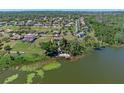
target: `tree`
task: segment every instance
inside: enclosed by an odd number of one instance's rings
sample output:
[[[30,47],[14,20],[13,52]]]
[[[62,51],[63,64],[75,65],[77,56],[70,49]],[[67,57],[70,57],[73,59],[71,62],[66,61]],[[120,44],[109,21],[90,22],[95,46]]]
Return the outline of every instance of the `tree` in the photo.
[[[82,54],[84,48],[82,47],[80,43],[77,39],[73,41],[69,41],[65,39],[61,39],[63,40],[59,41],[59,45],[58,46],[58,41],[49,42],[51,41],[40,44],[41,48],[45,50],[46,50],[46,54],[49,56],[57,56],[58,55],[60,51],[57,50],[60,49],[61,49],[61,52],[68,53],[75,56],[78,55]]]
[[[116,43],[124,44],[124,32],[122,31],[119,32],[115,34],[115,40],[118,42]]]
[[[81,42],[80,42],[76,39],[72,41],[69,41],[67,46],[65,48],[68,53],[74,56],[79,55],[83,53],[84,48],[85,47],[81,46]]]
[[[46,50],[46,55],[50,56],[54,56],[58,55],[58,47],[56,42],[54,42],[48,41],[50,42],[45,42],[40,44],[41,48],[45,50]]]

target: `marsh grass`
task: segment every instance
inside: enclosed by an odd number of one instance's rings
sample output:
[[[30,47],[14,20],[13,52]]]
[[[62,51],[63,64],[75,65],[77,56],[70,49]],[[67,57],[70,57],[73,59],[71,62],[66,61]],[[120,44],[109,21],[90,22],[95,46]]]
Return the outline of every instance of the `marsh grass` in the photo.
[[[58,62],[53,62],[48,64],[47,64],[42,67],[43,70],[46,71],[57,69],[61,67],[61,64]]]
[[[4,82],[4,84],[10,83],[11,82],[17,79],[19,75],[18,74],[14,74],[16,75],[13,75],[9,77],[6,78]]]
[[[20,70],[21,71],[27,72],[31,72],[36,70],[36,67],[31,66],[33,67],[26,65],[25,65],[21,67]]]
[[[41,68],[40,70],[38,70],[36,71],[37,75],[41,77],[42,78],[43,78],[45,73],[44,72]]]
[[[35,71],[40,68],[41,68],[41,65],[39,64],[33,64],[29,65],[25,65],[20,68],[19,71],[30,72]]]
[[[44,78],[45,72],[43,71],[48,71],[56,69],[61,67],[61,64],[59,62],[55,61],[51,61],[49,62],[51,63],[47,62],[44,64],[40,63],[42,62],[37,63],[29,64],[22,65],[20,68],[19,66],[17,70],[21,72],[19,73],[26,73],[26,83],[29,84],[33,83],[34,80],[32,80],[36,77],[40,77],[42,80]],[[15,74],[17,75],[12,75],[9,77],[5,79],[4,83],[7,84],[5,83],[10,83],[17,79],[19,74]]]
[[[34,76],[35,78],[35,73],[31,73],[27,75],[27,84],[31,84],[33,81]]]

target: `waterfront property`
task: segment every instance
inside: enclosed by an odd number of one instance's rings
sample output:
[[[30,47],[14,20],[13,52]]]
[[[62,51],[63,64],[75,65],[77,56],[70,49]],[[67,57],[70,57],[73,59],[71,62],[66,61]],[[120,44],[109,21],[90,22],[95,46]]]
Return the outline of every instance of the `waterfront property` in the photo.
[[[124,67],[123,63],[123,58],[124,36],[123,26],[124,20],[124,16],[123,12],[117,11],[119,12],[96,12],[68,11],[70,12],[62,11],[43,11],[29,11],[25,12],[21,11],[22,12],[0,12],[0,83],[94,83],[124,83],[124,77],[123,73]]]

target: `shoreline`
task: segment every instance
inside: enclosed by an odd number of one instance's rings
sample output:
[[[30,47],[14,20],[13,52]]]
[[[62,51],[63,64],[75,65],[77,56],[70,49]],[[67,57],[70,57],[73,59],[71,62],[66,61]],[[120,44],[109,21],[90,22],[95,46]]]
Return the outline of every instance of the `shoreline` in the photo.
[[[36,64],[44,66],[42,65],[46,65],[50,63],[57,62],[55,61],[59,62],[63,61],[64,63],[64,61],[73,62],[78,60],[86,56],[87,55],[80,55],[78,56],[73,56],[69,59],[63,58],[57,57],[59,58],[50,58],[42,61],[41,59],[41,61],[33,62],[26,62],[28,63],[24,62],[23,64],[18,63],[20,64],[14,64],[11,68],[11,66],[7,68],[2,68],[0,72],[1,74],[1,72],[12,68],[13,69],[18,70],[24,65],[32,65]]]
[[[124,44],[120,44],[122,45],[113,45],[110,47],[115,48],[124,48]]]
[[[26,65],[30,65],[37,64],[42,65],[46,65],[53,62],[57,61],[58,62],[66,61],[70,62],[74,62],[81,59],[82,58],[83,58],[88,55],[93,51],[94,51],[96,50],[92,50],[92,51],[87,52],[89,53],[85,53],[81,55],[76,56],[72,56],[69,58],[55,57],[49,57],[49,58],[44,60],[40,60],[36,62],[25,62],[19,63],[12,65],[11,65],[7,68],[5,67],[1,68],[1,72],[6,70],[10,68],[11,68],[11,66],[15,68],[15,70],[18,70],[21,66]],[[113,45],[109,47],[113,48],[124,48],[124,44],[122,45]],[[105,46],[105,48],[106,48],[106,47]]]

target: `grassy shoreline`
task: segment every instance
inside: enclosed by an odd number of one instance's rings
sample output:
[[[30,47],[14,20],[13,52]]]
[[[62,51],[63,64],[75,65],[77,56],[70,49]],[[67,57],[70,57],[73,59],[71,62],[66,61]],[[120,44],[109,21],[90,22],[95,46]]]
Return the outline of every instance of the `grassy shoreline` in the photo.
[[[7,57],[8,60],[4,60],[8,62],[9,61],[10,61],[8,65],[7,63],[7,66],[3,67],[5,66],[2,67],[2,71],[3,71],[11,67],[15,67],[15,69],[19,69],[20,67],[24,65],[37,64],[42,65],[46,65],[55,61],[60,62],[61,60],[71,62],[73,62],[80,59],[81,58],[85,57],[86,56],[90,54],[88,53],[90,53],[94,50],[92,49],[93,50],[88,50],[85,54],[85,51],[83,54],[75,56],[71,56],[71,58],[67,59],[66,58],[54,57],[49,57],[45,55],[44,56],[40,55],[40,56],[35,56],[38,57],[38,58],[38,60],[34,60],[37,59],[37,58],[35,58],[31,56],[23,55],[25,56],[20,55],[18,56],[17,54],[17,59],[18,59],[17,61],[15,56],[15,58],[14,59],[16,60],[13,60],[11,62],[11,57],[10,59],[11,56],[10,55],[8,56]],[[5,64],[1,64],[1,66],[4,65]],[[5,59],[2,57],[1,57],[1,58]],[[39,57],[41,57],[40,59]],[[25,58],[22,58],[23,57]]]
[[[15,69],[19,69],[21,66],[26,65],[34,64],[45,65],[49,64],[55,61],[59,62],[64,61],[73,62],[78,60],[82,58],[83,58],[91,53],[93,53],[91,52],[96,50],[93,49],[86,52],[87,53],[84,52],[83,54],[75,56],[71,56],[71,57],[72,58],[68,59],[57,57],[53,57],[43,56],[43,58],[39,60],[35,61],[32,61],[28,60],[30,61],[16,62],[11,64],[11,63],[7,66],[9,67],[3,67],[1,71],[3,71],[11,67],[15,67]],[[113,45],[109,47],[116,48],[124,48],[124,44],[120,45]],[[33,58],[32,60],[34,60]]]
[[[34,78],[37,77],[39,77],[43,79],[46,73],[46,71],[56,70],[57,69],[61,68],[61,64],[62,66],[61,62],[77,62],[77,60],[81,60],[80,59],[85,57],[91,53],[93,53],[91,52],[96,50],[92,50],[92,51],[87,52],[89,53],[85,53],[81,55],[76,56],[72,56],[71,59],[60,58],[50,57],[47,59],[34,62],[23,62],[23,64],[17,64],[13,65],[13,70],[16,70],[18,72],[18,71],[22,73],[24,73],[25,71],[27,79],[25,83],[32,83],[34,82]],[[16,74],[17,74],[19,73],[17,73],[12,74],[10,75],[12,76],[6,77],[4,82],[6,82],[7,79]],[[18,77],[15,77],[17,78],[13,78],[11,81],[7,81],[7,83],[12,82],[16,79],[18,79]],[[4,73],[4,70],[3,71]]]
[[[113,45],[110,47],[115,48],[124,48],[124,44],[120,44],[122,45]]]

